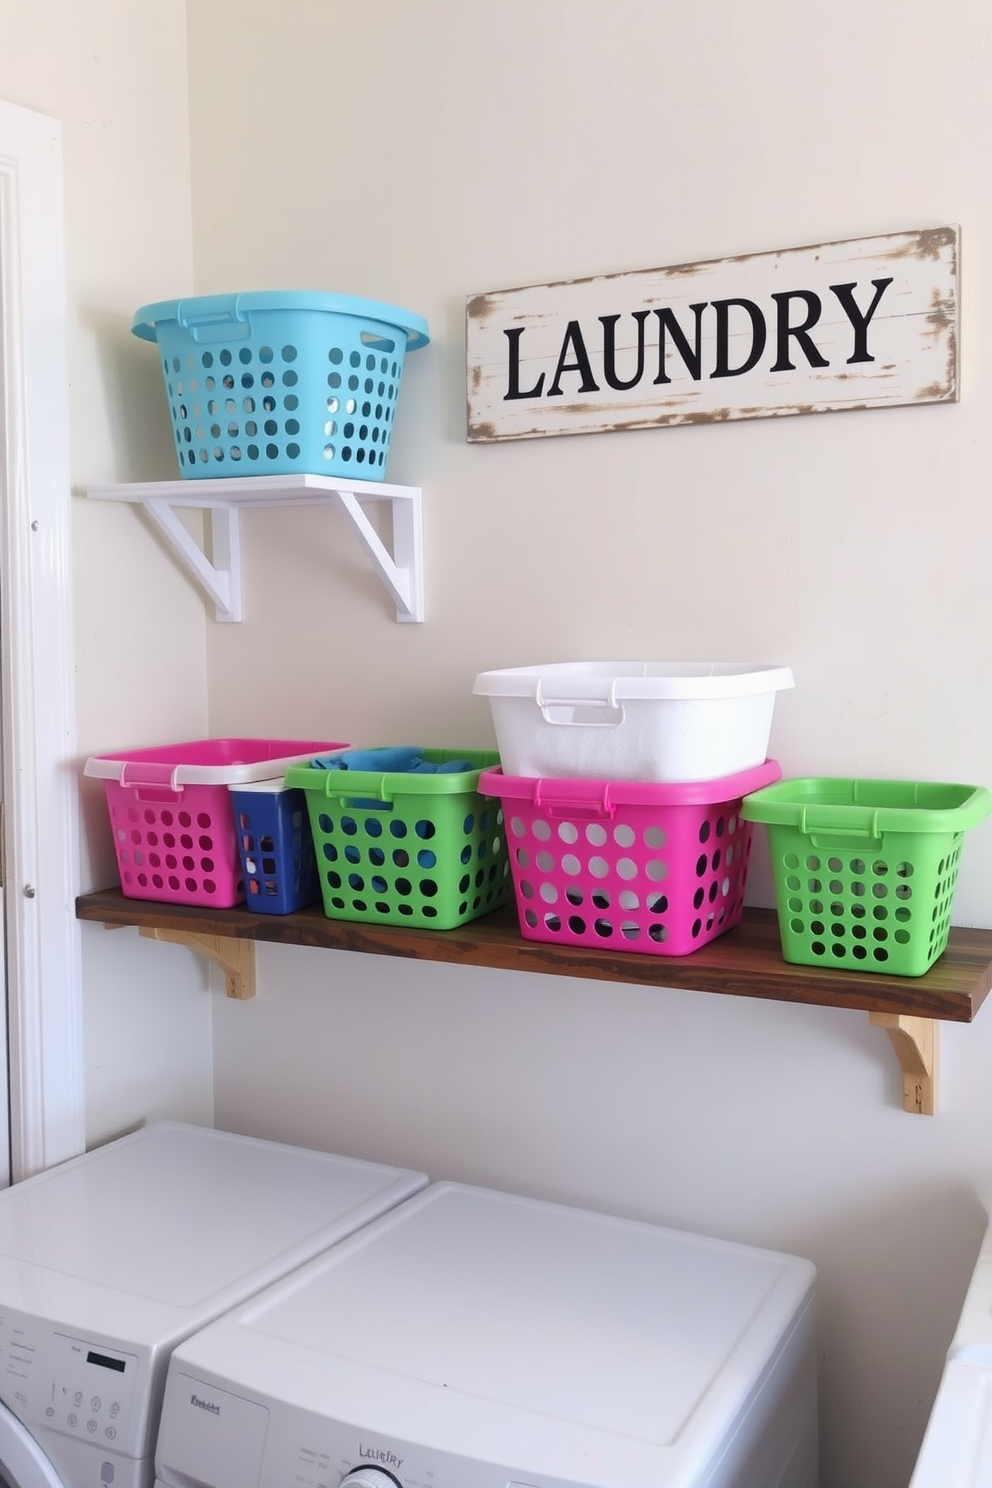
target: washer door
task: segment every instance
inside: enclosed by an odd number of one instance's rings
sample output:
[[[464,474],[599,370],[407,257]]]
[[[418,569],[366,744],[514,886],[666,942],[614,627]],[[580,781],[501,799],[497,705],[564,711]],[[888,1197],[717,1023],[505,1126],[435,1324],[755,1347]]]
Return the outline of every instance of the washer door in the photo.
[[[62,1481],[52,1463],[27,1429],[6,1406],[0,1403],[0,1488],[64,1488]]]

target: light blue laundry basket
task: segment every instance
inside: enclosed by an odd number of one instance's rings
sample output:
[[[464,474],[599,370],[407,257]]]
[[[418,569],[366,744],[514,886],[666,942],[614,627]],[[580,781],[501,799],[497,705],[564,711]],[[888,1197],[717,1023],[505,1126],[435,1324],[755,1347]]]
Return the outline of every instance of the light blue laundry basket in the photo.
[[[426,321],[412,312],[374,301],[337,294],[288,291],[203,296],[148,304],[135,311],[132,334],[158,344],[182,478],[190,479],[304,473],[378,481],[384,480],[405,353],[429,344]]]

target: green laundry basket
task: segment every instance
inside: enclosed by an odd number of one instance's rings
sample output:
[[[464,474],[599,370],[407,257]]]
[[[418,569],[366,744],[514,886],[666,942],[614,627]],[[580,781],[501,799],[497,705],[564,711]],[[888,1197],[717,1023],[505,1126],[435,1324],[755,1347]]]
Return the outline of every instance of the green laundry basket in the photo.
[[[839,778],[807,778],[780,781],[744,798],[742,818],[767,825],[783,957],[787,962],[907,976],[923,976],[946,948],[964,833],[992,812],[992,795],[986,788],[958,784]]]
[[[324,913],[328,918],[440,930],[454,928],[502,905],[508,896],[510,880],[500,799],[480,794],[478,786],[482,769],[500,764],[498,752],[425,749],[420,751],[424,760],[438,765],[462,759],[473,767],[463,771],[418,774],[399,771],[339,771],[301,765],[287,769],[285,784],[305,790],[319,872]]]

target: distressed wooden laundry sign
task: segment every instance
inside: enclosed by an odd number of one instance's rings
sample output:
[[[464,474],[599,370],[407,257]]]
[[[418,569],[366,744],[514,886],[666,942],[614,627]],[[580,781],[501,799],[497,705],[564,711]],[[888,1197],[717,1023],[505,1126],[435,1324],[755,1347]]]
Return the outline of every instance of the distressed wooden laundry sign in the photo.
[[[582,279],[475,295],[467,304],[468,439],[480,442],[957,400],[958,228],[950,226],[692,264]]]

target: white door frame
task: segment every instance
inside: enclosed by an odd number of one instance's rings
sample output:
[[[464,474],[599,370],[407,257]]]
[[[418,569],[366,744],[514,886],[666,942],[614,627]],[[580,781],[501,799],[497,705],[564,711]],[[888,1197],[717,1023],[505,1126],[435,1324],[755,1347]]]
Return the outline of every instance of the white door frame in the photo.
[[[69,395],[61,127],[57,120],[0,101],[0,665],[5,874],[11,1166],[14,1181],[78,1154],[85,1147],[84,1067],[80,941],[74,906],[79,871],[70,526]]]

